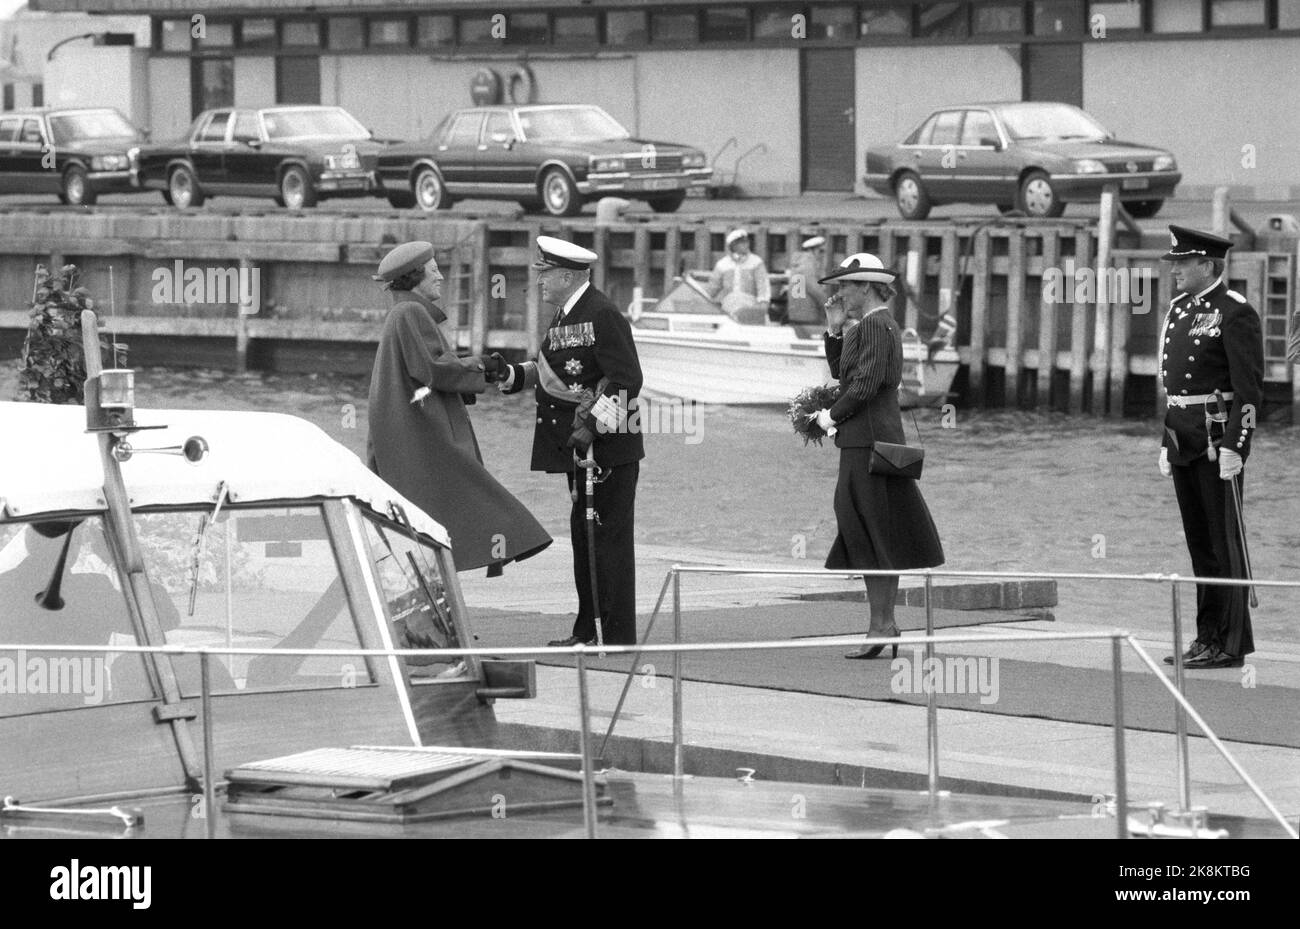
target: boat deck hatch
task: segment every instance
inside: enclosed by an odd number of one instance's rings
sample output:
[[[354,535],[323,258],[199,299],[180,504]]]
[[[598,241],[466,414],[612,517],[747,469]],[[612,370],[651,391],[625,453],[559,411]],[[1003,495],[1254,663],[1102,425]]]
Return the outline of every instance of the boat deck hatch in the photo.
[[[324,748],[245,764],[226,772],[228,786],[225,810],[232,814],[280,815],[320,819],[405,824],[456,816],[498,816],[524,811],[582,805],[582,781],[580,772],[555,765],[573,766],[574,756],[552,753],[514,753],[479,749],[354,746],[349,748]],[[598,802],[607,802],[605,778],[595,777]]]

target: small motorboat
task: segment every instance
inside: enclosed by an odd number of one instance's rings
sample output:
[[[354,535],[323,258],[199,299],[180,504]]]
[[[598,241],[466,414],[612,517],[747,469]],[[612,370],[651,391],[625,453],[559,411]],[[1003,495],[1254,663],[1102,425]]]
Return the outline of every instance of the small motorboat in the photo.
[[[803,389],[831,381],[822,340],[823,325],[796,323],[775,324],[742,322],[728,314],[697,277],[691,274],[675,279],[674,286],[660,299],[634,299],[630,314],[644,378],[643,392],[649,396],[677,397],[702,403],[747,405],[786,404]],[[960,362],[957,350],[945,342],[932,350],[911,328],[904,332],[904,368],[899,401],[903,409],[939,405],[946,402]],[[785,275],[773,275],[774,291]]]

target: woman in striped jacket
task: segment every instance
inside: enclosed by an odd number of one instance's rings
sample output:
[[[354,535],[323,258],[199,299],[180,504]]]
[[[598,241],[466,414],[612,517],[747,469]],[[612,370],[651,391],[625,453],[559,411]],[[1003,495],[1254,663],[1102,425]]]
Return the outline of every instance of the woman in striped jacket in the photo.
[[[831,374],[840,380],[841,391],[834,405],[817,413],[818,422],[841,450],[839,476],[833,504],[839,531],[825,565],[832,569],[909,569],[939,566],[945,558],[932,518],[914,479],[869,473],[868,465],[873,442],[905,444],[898,394],[903,364],[901,330],[889,309],[896,273],[884,268],[878,257],[863,253],[850,256],[822,282],[839,286],[827,306],[828,330],[824,340]],[[896,577],[866,577],[871,637],[899,636],[894,610],[899,581]],[[853,660],[880,656],[884,646],[873,646],[845,655]]]

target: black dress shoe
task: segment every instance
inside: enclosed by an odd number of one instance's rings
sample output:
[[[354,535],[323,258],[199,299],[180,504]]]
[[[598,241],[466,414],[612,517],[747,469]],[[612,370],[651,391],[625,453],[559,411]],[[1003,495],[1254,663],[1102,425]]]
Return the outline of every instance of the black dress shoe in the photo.
[[[1213,648],[1206,651],[1196,658],[1188,662],[1185,667],[1190,670],[1237,668],[1244,666],[1244,658],[1230,655],[1217,648]]]
[[[868,647],[864,646],[853,652],[845,654],[844,658],[851,660],[868,660],[876,658],[883,652],[885,644]],[[900,637],[900,630],[895,626],[889,636],[894,637]],[[898,647],[895,643],[892,647],[892,659],[897,657]]]
[[[1198,641],[1194,641],[1187,651],[1182,655],[1184,664],[1204,654],[1210,647]],[[1164,663],[1171,665],[1175,664],[1173,656],[1168,656],[1163,659]]]
[[[547,647],[560,648],[572,647],[579,645],[591,646],[596,645],[595,639],[588,640],[584,640],[576,636],[571,636],[564,639],[548,641]]]

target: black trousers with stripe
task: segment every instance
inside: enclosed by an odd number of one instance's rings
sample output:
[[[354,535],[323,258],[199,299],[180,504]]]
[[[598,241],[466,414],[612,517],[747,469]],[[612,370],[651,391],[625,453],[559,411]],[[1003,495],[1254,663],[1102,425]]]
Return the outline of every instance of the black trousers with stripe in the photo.
[[[1203,456],[1186,465],[1172,465],[1173,479],[1194,574],[1205,577],[1244,577],[1244,570],[1233,572],[1230,546],[1241,547],[1236,522],[1229,514],[1233,504],[1228,482],[1219,478],[1219,465]],[[1212,585],[1197,585],[1197,642],[1214,646],[1235,657],[1242,657],[1254,651],[1247,588]],[[1244,470],[1234,478],[1244,505]]]
[[[636,487],[639,475],[639,461],[611,467],[607,478],[595,485],[594,500],[597,519],[595,528],[596,578],[604,643],[627,646],[636,642],[635,560],[634,551],[634,511]],[[594,606],[592,595],[586,506],[585,471],[580,469],[567,475],[571,495],[576,491],[570,519],[575,584],[579,600],[579,609],[572,634],[585,642],[595,637]]]

